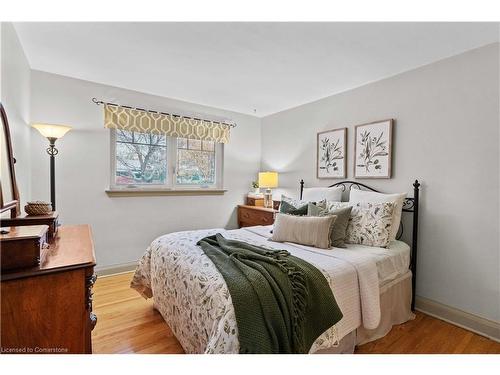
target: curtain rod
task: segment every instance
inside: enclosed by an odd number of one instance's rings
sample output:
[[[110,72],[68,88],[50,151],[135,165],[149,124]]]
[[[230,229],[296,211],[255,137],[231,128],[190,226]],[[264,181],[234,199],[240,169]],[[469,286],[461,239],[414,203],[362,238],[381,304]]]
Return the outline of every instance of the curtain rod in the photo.
[[[207,121],[227,126],[232,128],[236,128],[236,124],[204,119],[193,117],[168,113],[154,110],[145,109],[137,107],[126,106],[113,103],[106,102],[98,100],[94,97],[91,101],[97,105],[101,105],[101,104],[114,106],[143,111],[166,115],[170,116],[183,118],[201,121]]]

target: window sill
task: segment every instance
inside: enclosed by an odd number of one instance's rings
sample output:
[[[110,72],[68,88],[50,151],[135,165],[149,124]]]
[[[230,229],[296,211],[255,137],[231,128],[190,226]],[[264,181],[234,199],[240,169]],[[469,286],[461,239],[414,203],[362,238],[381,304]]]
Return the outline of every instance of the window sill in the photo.
[[[228,190],[222,189],[135,189],[132,188],[128,189],[109,189],[105,191],[108,196],[113,197],[145,196],[194,196],[217,195],[222,195]]]

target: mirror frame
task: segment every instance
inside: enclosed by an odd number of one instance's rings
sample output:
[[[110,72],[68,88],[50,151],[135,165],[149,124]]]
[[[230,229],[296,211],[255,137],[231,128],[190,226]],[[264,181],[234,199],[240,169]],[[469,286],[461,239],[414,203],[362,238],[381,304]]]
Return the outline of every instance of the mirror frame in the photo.
[[[9,161],[9,171],[11,179],[11,189],[14,199],[4,203],[1,184],[0,180],[0,213],[10,210],[11,212],[11,217],[13,218],[17,217],[20,213],[20,202],[19,193],[15,176],[15,170],[14,165],[16,161],[13,156],[13,152],[10,133],[9,125],[6,113],[3,106],[0,101],[0,113],[1,119],[3,126],[4,135],[6,139],[6,144]]]

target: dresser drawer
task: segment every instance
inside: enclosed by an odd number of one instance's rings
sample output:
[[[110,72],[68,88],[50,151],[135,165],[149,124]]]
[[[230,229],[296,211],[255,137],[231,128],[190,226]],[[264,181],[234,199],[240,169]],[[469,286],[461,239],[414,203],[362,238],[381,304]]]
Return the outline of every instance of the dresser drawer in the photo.
[[[238,219],[240,227],[262,225],[270,225],[274,223],[274,212],[255,208],[241,207],[241,205],[238,209]]]

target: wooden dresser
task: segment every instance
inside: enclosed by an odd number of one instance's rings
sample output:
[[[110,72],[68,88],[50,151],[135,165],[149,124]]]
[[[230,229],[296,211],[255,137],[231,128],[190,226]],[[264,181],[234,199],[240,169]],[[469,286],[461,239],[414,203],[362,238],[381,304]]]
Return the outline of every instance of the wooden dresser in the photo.
[[[238,221],[239,227],[243,227],[261,225],[270,225],[274,223],[274,215],[278,211],[270,208],[265,208],[260,206],[244,205],[238,205]]]
[[[98,318],[92,313],[92,287],[96,278],[94,273],[95,257],[91,231],[89,225],[61,226],[54,240],[40,253],[40,266],[1,272],[1,353],[92,353],[91,332]]]

